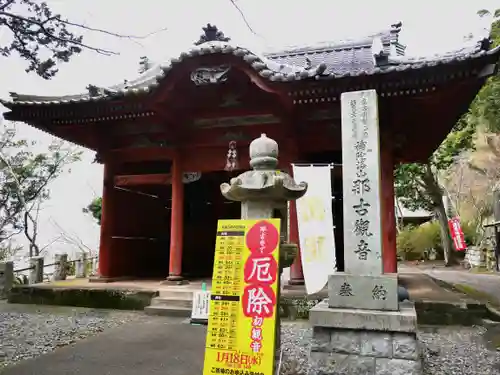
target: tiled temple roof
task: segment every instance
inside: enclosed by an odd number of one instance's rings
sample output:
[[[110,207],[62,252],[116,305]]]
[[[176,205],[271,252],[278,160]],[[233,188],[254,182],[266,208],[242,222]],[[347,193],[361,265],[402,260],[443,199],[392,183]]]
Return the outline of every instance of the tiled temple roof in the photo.
[[[363,76],[406,71],[478,58],[487,55],[500,54],[500,47],[489,49],[490,43],[486,40],[480,41],[473,46],[467,47],[454,51],[429,57],[415,58],[404,56],[405,46],[401,45],[398,40],[401,27],[401,23],[392,26],[389,30],[357,40],[345,41],[337,43],[324,43],[313,46],[291,48],[286,50],[259,55],[247,49],[231,44],[215,27],[215,32],[222,35],[218,40],[202,39],[188,51],[182,53],[177,57],[153,67],[134,80],[107,88],[88,86],[88,92],[77,95],[59,96],[55,97],[27,95],[11,93],[11,100],[0,100],[8,108],[19,105],[38,105],[92,102],[145,93],[153,91],[168,74],[174,66],[189,58],[202,55],[217,54],[233,55],[242,59],[248,64],[262,77],[274,82],[287,82],[303,80],[328,80],[347,77]],[[213,26],[208,25],[204,30],[213,30]]]

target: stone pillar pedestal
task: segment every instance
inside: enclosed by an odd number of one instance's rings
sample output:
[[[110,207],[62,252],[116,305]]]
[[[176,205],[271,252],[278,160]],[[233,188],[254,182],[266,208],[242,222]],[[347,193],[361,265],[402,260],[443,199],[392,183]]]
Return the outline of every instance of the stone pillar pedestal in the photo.
[[[29,283],[32,284],[42,283],[43,281],[44,259],[43,257],[33,257],[29,259],[29,264],[31,268],[29,274]]]
[[[314,328],[313,340],[310,357],[314,374],[322,373],[332,375],[421,375],[422,367],[417,337],[417,315],[414,305],[408,302],[402,303],[397,311],[370,310],[362,309],[334,308],[328,307],[328,300],[324,300],[310,311],[310,321]]]
[[[56,254],[55,257],[55,269],[53,279],[55,281],[66,280],[68,268],[68,255],[66,254]]]
[[[0,299],[7,298],[9,293],[12,288],[14,279],[13,262],[10,261],[6,262],[0,262]]]
[[[87,277],[88,269],[87,254],[88,253],[84,252],[79,253],[79,254],[75,264],[75,274],[76,278],[85,278]]]

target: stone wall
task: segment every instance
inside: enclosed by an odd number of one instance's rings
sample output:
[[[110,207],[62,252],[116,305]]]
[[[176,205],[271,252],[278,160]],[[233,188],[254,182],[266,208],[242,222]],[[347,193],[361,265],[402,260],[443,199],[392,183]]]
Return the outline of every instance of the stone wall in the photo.
[[[417,337],[415,333],[388,332],[378,331],[360,331],[345,329],[338,329],[315,327],[313,345],[311,351],[311,361],[316,373],[336,375],[345,374],[387,375],[412,374],[419,374],[421,365],[419,354]]]

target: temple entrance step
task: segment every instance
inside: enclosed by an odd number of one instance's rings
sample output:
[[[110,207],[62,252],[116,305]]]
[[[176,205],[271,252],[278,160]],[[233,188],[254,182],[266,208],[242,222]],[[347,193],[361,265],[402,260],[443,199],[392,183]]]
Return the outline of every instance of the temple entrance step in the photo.
[[[151,300],[151,306],[159,306],[180,307],[184,307],[191,308],[192,306],[192,299],[182,299],[174,297],[167,297],[159,296],[161,297],[156,297]]]
[[[169,316],[180,317],[190,317],[192,309],[187,307],[174,307],[163,305],[159,305],[155,306],[147,306],[144,310],[145,313],[149,315]]]
[[[161,291],[159,296],[152,299],[151,301],[151,305],[146,307],[144,310],[146,314],[155,315],[187,317],[191,316],[193,292],[184,290],[180,291],[174,290],[169,290],[165,291]]]
[[[158,299],[159,298],[163,298],[176,299],[187,300],[192,301],[193,295],[193,291],[191,290],[175,290],[171,289],[173,290],[160,290]]]

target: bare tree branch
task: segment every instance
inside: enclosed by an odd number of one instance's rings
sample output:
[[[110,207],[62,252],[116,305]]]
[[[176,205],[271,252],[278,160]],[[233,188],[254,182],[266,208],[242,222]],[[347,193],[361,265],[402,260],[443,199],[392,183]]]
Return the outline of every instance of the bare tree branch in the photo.
[[[97,254],[97,251],[86,244],[81,238],[76,235],[71,235],[58,223],[55,220],[51,219],[51,223],[59,230],[60,234],[58,241],[65,244],[76,247],[78,250],[87,252],[89,255],[94,256]]]
[[[166,31],[169,29],[167,27],[156,30],[140,36],[129,34],[131,35],[117,33],[107,30],[98,28],[94,28],[80,23],[76,23],[66,20],[61,19],[59,15],[56,19],[60,22],[65,24],[90,31],[96,32],[112,36],[119,38],[134,39],[145,39],[149,37],[164,31]]]
[[[254,35],[259,36],[254,30],[251,26],[246,17],[244,13],[240,7],[236,4],[236,0],[229,0],[234,8],[238,11],[242,19],[246,25],[247,27]]]
[[[55,20],[60,21],[58,22],[67,23],[57,18],[50,18],[42,22],[38,22],[33,19],[31,19],[8,12],[0,11],[0,16],[3,16],[25,22],[29,24],[38,26],[40,31],[46,36],[56,41],[67,43],[97,52],[97,53],[109,56],[112,55],[117,55],[118,53],[110,50],[94,47],[78,41],[73,38],[71,39],[57,36],[46,29],[45,24],[50,21]],[[14,25],[7,23],[3,23],[12,31],[13,35],[19,37],[18,33],[15,29]]]
[[[120,54],[116,51],[108,48],[103,48],[86,43],[80,32],[84,30],[129,40],[143,46],[137,41],[166,30],[166,27],[140,36],[124,34],[89,26],[87,24],[74,22],[64,18],[60,15],[53,13],[52,9],[47,3],[36,0],[9,0],[0,5],[0,26],[11,32],[13,40],[0,46],[0,55],[9,56],[14,51],[29,62],[29,67],[25,70],[29,72],[34,71],[43,78],[50,79],[58,72],[58,64],[67,62],[74,56],[86,49],[106,56]],[[75,29],[81,30],[75,33]]]
[[[0,10],[3,10],[7,8],[15,2],[17,0],[8,0],[6,3],[0,6]]]

